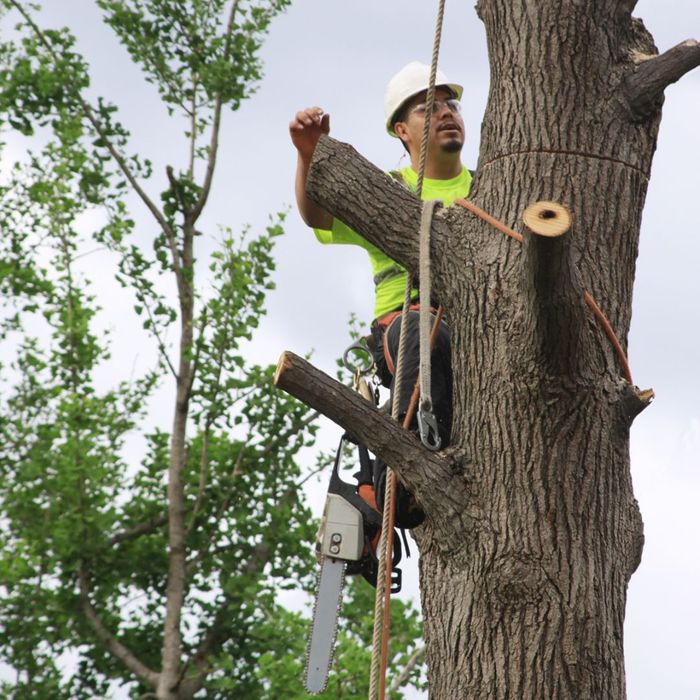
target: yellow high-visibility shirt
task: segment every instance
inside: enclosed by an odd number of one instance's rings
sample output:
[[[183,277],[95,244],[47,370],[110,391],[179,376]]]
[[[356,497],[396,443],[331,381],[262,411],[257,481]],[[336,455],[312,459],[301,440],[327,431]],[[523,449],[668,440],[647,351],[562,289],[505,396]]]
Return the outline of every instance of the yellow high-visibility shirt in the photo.
[[[407,274],[406,270],[374,245],[340,221],[334,218],[331,230],[313,229],[317,239],[323,244],[348,244],[357,245],[365,249],[368,253],[375,281],[376,294],[374,312],[374,319],[402,306],[405,292]],[[471,173],[463,166],[461,173],[454,178],[446,180],[423,178],[422,200],[440,200],[445,206],[449,206],[458,198],[466,198],[470,190],[472,179]],[[417,174],[410,166],[397,171],[409,189],[415,192],[417,184]],[[419,293],[414,289],[413,298]]]

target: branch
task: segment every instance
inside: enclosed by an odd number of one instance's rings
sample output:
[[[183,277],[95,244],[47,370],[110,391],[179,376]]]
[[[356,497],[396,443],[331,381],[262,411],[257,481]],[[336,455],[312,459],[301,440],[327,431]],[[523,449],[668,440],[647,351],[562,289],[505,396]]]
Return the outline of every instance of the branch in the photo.
[[[228,603],[233,598],[229,596],[225,596],[218,609],[210,626],[202,636],[196,649],[184,664],[180,676],[181,690],[184,697],[191,697],[202,687],[209,671],[209,660],[213,652],[232,637],[236,630],[231,629],[228,610]],[[256,544],[250,557],[246,563],[244,571],[246,577],[256,578],[261,575],[275,550],[275,544],[278,540],[281,530],[286,526],[286,522],[281,517],[273,520],[270,527],[265,529],[263,538]],[[275,504],[273,511],[277,511],[296,496],[297,491],[295,486],[290,486]],[[196,675],[186,678],[188,669],[193,666],[197,669]]]
[[[144,664],[126,647],[120,642],[106,629],[91,603],[89,599],[89,587],[86,575],[81,564],[78,572],[79,594],[84,615],[98,638],[113,656],[123,663],[135,676],[155,689],[158,683],[159,675]]]
[[[585,337],[582,331],[585,325],[585,307],[581,302],[582,291],[578,282],[578,274],[571,260],[568,232],[571,225],[571,216],[563,206],[553,202],[537,202],[526,209],[523,215],[527,233],[523,238],[524,283],[530,317],[531,344],[538,358],[543,360],[547,371],[559,375],[570,376],[579,370],[580,346]]]
[[[227,608],[230,598],[226,597],[221,603],[212,623],[201,640],[197,648],[183,665],[178,682],[180,697],[191,698],[203,687],[210,670],[210,657],[213,652],[236,634],[244,636],[245,632],[238,628],[232,629]],[[192,667],[196,670],[194,675],[188,674]]]
[[[108,546],[112,546],[135,539],[145,534],[149,534],[167,523],[168,517],[166,513],[158,516],[115,534],[110,537],[107,541]]]
[[[289,429],[267,443],[264,448],[254,455],[254,459],[261,462],[265,456],[281,444],[285,444],[291,436],[307,427],[320,416],[317,412],[312,412],[298,423],[293,424]],[[212,533],[198,553],[187,562],[187,571],[189,576],[196,566],[210,553],[215,533]],[[217,522],[221,519],[230,505],[234,492],[232,488],[217,509],[215,516]],[[243,472],[241,466],[243,456],[247,443],[241,447],[234,467],[228,478],[232,479]],[[188,533],[193,529],[194,519],[192,519]],[[296,488],[300,487],[307,479],[296,484]],[[255,449],[258,445],[252,445],[251,449]],[[310,476],[317,472],[311,472]]]
[[[158,324],[152,309],[150,300],[147,295],[148,285],[140,285],[140,281],[136,278],[132,276],[132,281],[138,292],[140,287],[141,294],[140,301],[147,314],[151,330],[156,340],[159,352],[167,366],[173,377],[177,380],[177,373],[171,360],[164,340],[158,327]],[[118,249],[125,259],[129,254],[125,246],[120,246]]]
[[[175,239],[175,235],[167,221],[159,209],[142,188],[123,157],[117,150],[101,126],[90,105],[78,94],[77,96],[84,114],[90,122],[121,171],[128,181],[133,189],[151,213],[158,223],[169,241]],[[176,272],[179,272],[179,266],[175,263]]]
[[[666,87],[675,82],[688,72],[700,64],[700,43],[693,39],[688,39],[660,55],[650,58],[642,58],[634,71],[626,80],[624,89],[629,106],[634,114],[643,117],[660,108],[663,98],[663,93]]]
[[[418,257],[418,235],[422,206],[420,201],[404,187],[361,156],[350,146],[337,141],[327,136],[322,136],[316,147],[307,179],[307,193],[310,198],[412,272],[416,272]],[[440,213],[436,212],[432,230],[433,246],[449,238],[449,229],[446,222],[441,219]]]
[[[205,205],[209,195],[213,178],[218,150],[218,143],[221,120],[221,115],[223,104],[221,93],[216,98],[214,109],[214,116],[212,124],[211,137],[208,155],[208,159],[204,182],[198,200],[190,214],[190,219],[192,223],[196,222],[202,211]],[[230,58],[231,50],[231,36],[235,17],[240,0],[234,0],[231,7],[226,28],[226,37],[224,49],[224,60]]]
[[[428,515],[435,519],[448,520],[453,517],[458,518],[464,510],[466,497],[464,481],[455,477],[453,461],[443,454],[433,452],[423,447],[414,434],[401,428],[398,422],[379,411],[356,392],[333,379],[314,367],[304,359],[290,352],[284,352],[280,358],[274,380],[276,386],[322,413],[342,427],[394,469]]]
[[[400,674],[395,677],[389,690],[396,693],[410,678],[410,676],[416,666],[425,655],[426,649],[424,645],[415,650],[408,660],[405,667]]]

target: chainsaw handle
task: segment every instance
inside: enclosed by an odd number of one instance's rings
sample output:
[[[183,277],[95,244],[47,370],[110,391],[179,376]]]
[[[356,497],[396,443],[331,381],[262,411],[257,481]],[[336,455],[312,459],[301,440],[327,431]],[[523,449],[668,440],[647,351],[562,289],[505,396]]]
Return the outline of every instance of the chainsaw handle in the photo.
[[[363,499],[358,494],[355,486],[342,480],[339,474],[339,468],[343,445],[346,439],[345,434],[341,437],[334,464],[329,485],[328,492],[339,495],[360,511],[367,523],[371,525],[381,526],[382,519],[380,514],[375,510]]]

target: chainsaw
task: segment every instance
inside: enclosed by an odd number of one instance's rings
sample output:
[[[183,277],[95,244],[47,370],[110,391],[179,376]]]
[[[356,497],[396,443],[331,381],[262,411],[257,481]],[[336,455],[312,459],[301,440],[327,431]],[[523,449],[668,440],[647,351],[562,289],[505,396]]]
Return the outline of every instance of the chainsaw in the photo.
[[[320,564],[310,637],[308,642],[305,687],[310,694],[319,694],[325,689],[335,644],[345,575],[362,574],[372,585],[376,585],[377,569],[376,549],[382,524],[382,517],[374,502],[373,475],[373,463],[366,448],[358,443],[360,471],[356,476],[358,485],[347,483],[340,476],[340,467],[345,442],[351,438],[343,434],[336,454],[316,543],[316,554]],[[394,532],[394,555],[392,559],[391,591],[396,592],[401,588],[401,572],[396,566],[401,558],[400,540]],[[375,401],[375,396],[361,375],[365,373],[355,367],[354,388],[369,400]],[[367,349],[360,346],[351,349]]]

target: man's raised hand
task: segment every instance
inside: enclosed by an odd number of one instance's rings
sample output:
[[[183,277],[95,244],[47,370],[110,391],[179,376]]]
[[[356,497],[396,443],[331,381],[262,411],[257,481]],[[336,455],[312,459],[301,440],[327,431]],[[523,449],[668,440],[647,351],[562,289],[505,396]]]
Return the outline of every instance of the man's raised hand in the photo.
[[[310,160],[312,156],[319,139],[322,134],[328,134],[330,130],[330,115],[317,106],[313,106],[297,112],[295,116],[289,125],[290,137],[300,156],[304,159]]]

